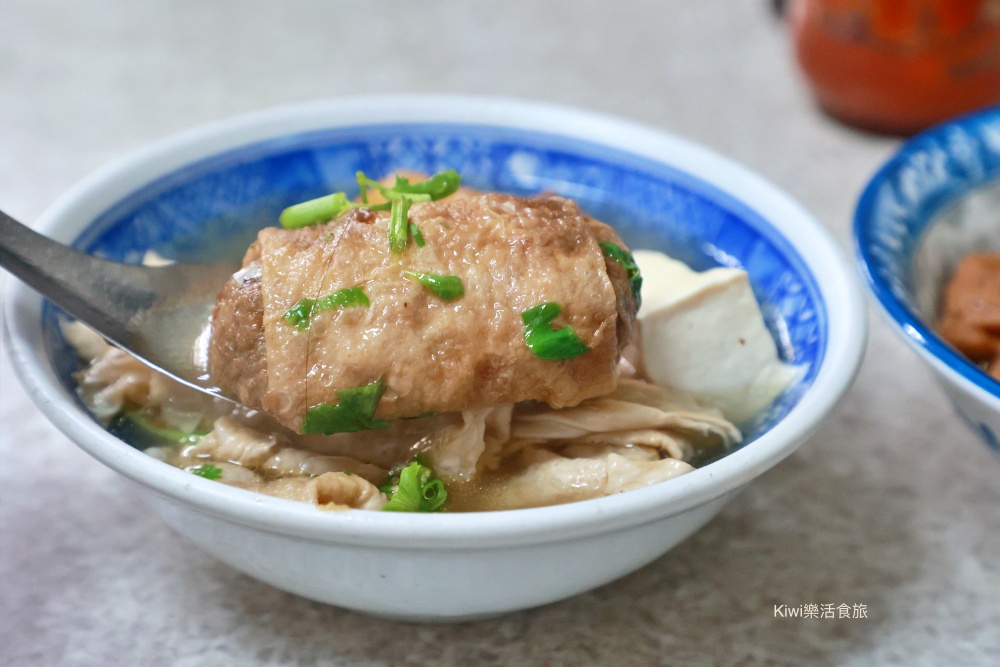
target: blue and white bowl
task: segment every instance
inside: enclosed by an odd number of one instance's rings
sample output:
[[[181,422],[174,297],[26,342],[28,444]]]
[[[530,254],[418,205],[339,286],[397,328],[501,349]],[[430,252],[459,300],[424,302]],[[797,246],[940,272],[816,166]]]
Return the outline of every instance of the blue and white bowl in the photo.
[[[722,458],[675,480],[621,495],[560,506],[479,514],[414,515],[358,511],[326,512],[309,505],[259,495],[200,478],[157,461],[111,435],[92,419],[75,396],[71,374],[77,365],[57,326],[58,313],[23,285],[11,284],[7,323],[14,366],[42,411],[79,446],[129,479],[170,525],[227,563],[280,588],[321,601],[386,616],[426,621],[470,618],[548,603],[596,587],[649,563],[709,521],[739,490],[796,449],[813,431],[851,383],[860,362],[866,333],[865,310],[858,285],[831,238],[809,214],[771,185],[746,170],[683,140],[626,122],[574,110],[502,99],[436,96],[347,99],[289,107],[241,117],[166,139],[91,176],[54,204],[37,225],[46,234],[92,252],[123,261],[137,261],[148,247],[180,261],[199,260],[207,248],[239,256],[260,227],[274,224],[282,207],[332,191],[351,189],[358,168],[377,175],[402,167],[429,172],[455,167],[472,186],[522,193],[553,191],[576,199],[593,215],[614,224],[631,247],[661,248],[701,269],[720,264],[746,267],[783,357],[805,369],[804,374],[750,430],[745,444]]]
[[[932,325],[938,320],[941,292],[959,259],[968,252],[1000,251],[1000,105],[941,124],[907,141],[870,181],[859,200],[854,221],[855,242],[861,271],[883,312],[898,333],[929,364],[961,417],[1000,456],[1000,384],[937,335]]]

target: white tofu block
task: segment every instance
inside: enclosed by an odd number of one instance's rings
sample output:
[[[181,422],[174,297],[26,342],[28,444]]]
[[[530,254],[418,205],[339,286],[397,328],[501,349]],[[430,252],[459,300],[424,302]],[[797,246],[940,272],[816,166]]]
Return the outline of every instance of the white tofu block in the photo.
[[[699,273],[660,252],[638,249],[633,254],[643,276],[642,305],[638,315],[642,345],[643,367],[652,381],[692,393],[700,402],[720,408],[728,419],[737,423],[746,422],[769,406],[780,393],[799,377],[801,370],[781,362],[774,342],[767,328],[745,272],[739,269],[717,268]]]

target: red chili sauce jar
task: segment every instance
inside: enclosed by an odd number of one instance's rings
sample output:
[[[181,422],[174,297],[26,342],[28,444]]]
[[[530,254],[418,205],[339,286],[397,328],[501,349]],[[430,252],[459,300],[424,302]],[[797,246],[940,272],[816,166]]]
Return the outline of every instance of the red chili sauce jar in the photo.
[[[792,0],[789,10],[796,55],[821,107],[834,117],[852,125],[879,132],[907,135],[959,113],[1000,103],[1000,0]]]

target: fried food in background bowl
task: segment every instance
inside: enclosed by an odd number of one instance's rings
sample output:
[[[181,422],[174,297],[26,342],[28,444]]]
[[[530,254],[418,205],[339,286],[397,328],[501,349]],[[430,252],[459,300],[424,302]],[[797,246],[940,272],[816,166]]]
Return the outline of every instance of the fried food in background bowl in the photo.
[[[992,350],[994,339],[991,303],[1000,298],[990,268],[995,260],[982,259],[1000,252],[1000,107],[996,106],[943,123],[907,141],[870,181],[861,196],[855,213],[854,234],[859,265],[869,288],[894,330],[930,366],[958,413],[993,451],[1000,456],[1000,380],[991,375],[991,365],[1000,352]]]

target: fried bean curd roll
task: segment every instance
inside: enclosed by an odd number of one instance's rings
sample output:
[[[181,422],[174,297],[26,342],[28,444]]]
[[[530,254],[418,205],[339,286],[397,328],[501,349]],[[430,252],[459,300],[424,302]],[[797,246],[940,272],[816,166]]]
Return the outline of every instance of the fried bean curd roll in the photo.
[[[573,201],[552,195],[533,198],[463,190],[449,197],[385,194],[379,204],[327,202],[308,215],[331,216],[318,223],[262,230],[244,257],[243,267],[222,289],[215,308],[208,367],[219,386],[299,433],[330,433],[388,427],[391,420],[533,400],[560,409],[616,389],[619,357],[634,330],[640,279],[630,252],[610,227],[585,215]]]

